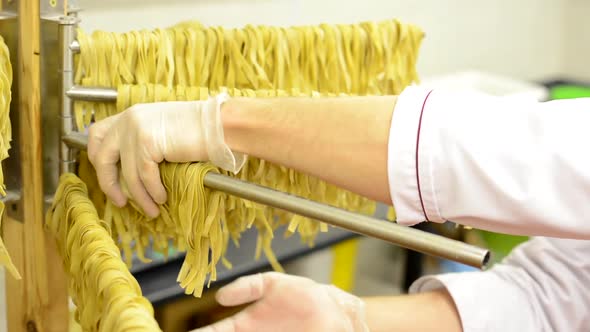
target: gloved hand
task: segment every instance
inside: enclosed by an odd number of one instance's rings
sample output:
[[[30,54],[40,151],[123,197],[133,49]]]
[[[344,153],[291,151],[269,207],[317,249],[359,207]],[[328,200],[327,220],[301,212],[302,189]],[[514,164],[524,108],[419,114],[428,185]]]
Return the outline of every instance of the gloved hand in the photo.
[[[217,301],[223,306],[235,306],[253,302],[250,306],[233,316],[206,327],[198,329],[193,332],[302,332],[369,332],[365,321],[364,302],[358,298],[341,290],[334,286],[319,284],[309,279],[275,272],[270,272],[240,278],[234,282],[220,289],[216,295]]]
[[[120,207],[126,204],[128,197],[122,192],[117,162],[121,162],[121,172],[132,199],[142,208],[147,215],[154,217],[160,213],[156,203],[161,204],[165,202],[167,197],[165,189],[161,181],[158,164],[165,160],[171,162],[209,161],[221,168],[237,173],[244,163],[247,156],[232,152],[225,143],[220,113],[221,106],[229,97],[224,93],[205,101],[175,102],[164,102],[148,104],[138,104],[119,114],[93,124],[89,130],[88,155],[97,172],[100,187],[113,202]]]

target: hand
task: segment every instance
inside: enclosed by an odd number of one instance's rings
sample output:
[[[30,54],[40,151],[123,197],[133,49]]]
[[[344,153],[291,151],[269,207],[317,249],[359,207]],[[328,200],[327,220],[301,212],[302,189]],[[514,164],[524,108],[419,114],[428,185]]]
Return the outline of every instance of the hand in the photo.
[[[216,295],[217,301],[223,306],[235,306],[255,302],[237,314],[214,324],[192,332],[289,332],[293,331],[302,332],[324,331],[337,332],[369,332],[365,321],[364,302],[358,298],[339,289],[334,286],[319,284],[309,279],[272,272],[239,278],[234,282],[220,289]]]
[[[227,95],[223,94],[205,101],[175,102],[164,102],[148,104],[138,104],[117,115],[110,117],[91,126],[89,132],[88,155],[96,170],[100,187],[116,206],[124,206],[129,198],[124,194],[120,182],[118,161],[121,163],[121,176],[125,182],[131,197],[144,211],[148,216],[155,217],[160,213],[157,204],[163,204],[167,198],[165,189],[161,181],[158,164],[163,161],[176,162],[210,161],[219,167],[235,172],[239,171],[245,160],[245,156],[232,153],[225,143],[220,116],[221,105],[228,99]]]

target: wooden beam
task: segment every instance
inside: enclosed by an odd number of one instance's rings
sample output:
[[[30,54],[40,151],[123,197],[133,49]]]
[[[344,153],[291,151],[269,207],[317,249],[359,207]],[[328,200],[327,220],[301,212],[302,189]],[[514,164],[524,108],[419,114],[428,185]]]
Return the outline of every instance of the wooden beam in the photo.
[[[7,331],[23,331],[26,323],[24,314],[25,310],[25,306],[24,295],[25,297],[24,281],[14,279],[8,272],[5,276],[7,313]],[[2,223],[3,233],[3,238],[8,249],[12,260],[17,270],[22,274],[24,270],[23,223],[9,218],[5,216]]]
[[[19,100],[13,102],[18,102],[20,134],[18,140],[21,156],[22,190],[21,205],[23,212],[23,224],[21,230],[7,219],[7,241],[9,252],[14,255],[15,263],[24,277],[20,282],[12,281],[7,282],[7,293],[9,312],[9,332],[67,332],[69,315],[67,303],[66,281],[61,262],[53,241],[44,230],[43,160],[42,155],[40,59],[40,0],[20,0],[18,4],[19,35],[18,42],[18,67],[14,71],[18,78]],[[17,299],[13,308],[12,299]],[[8,236],[15,236],[10,240]]]

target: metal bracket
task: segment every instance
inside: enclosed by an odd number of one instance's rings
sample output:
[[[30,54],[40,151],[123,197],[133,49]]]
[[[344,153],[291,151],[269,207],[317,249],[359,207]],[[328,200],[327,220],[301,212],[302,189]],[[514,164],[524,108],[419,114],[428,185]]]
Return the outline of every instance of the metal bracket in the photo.
[[[72,84],[71,80],[73,72],[72,55],[68,50],[75,33],[76,26],[78,19],[75,15],[65,16],[56,14],[54,19],[41,18],[41,31],[42,35],[41,46],[41,100],[43,132],[43,189],[45,197],[45,209],[49,208],[57,185],[61,168],[73,160],[70,149],[66,149],[71,153],[63,153],[64,146],[61,142],[62,130],[69,133],[72,123],[71,114],[63,114],[64,109],[62,101],[70,101],[63,91],[70,88]],[[10,116],[15,139],[9,152],[9,158],[2,162],[5,176],[7,196],[0,199],[5,205],[6,215],[18,221],[23,221],[23,207],[20,202],[21,192],[20,148],[18,143],[19,131],[18,105],[14,102],[11,106]],[[0,33],[4,38],[10,50],[18,49],[17,28],[17,16],[3,11],[0,14]],[[12,90],[13,100],[18,100],[19,95],[17,78],[15,77]],[[14,68],[18,68],[19,60],[15,52],[11,52],[11,62]],[[17,8],[19,4],[15,1],[9,1],[8,5]],[[69,61],[65,61],[53,54],[59,54],[68,57]],[[66,45],[68,49],[62,49],[60,42]],[[3,5],[7,0],[2,0]]]
[[[21,195],[20,191],[7,191],[6,196],[1,199],[5,206],[5,213],[14,220],[23,222],[23,215],[20,201]]]
[[[19,222],[23,222],[23,208],[21,205],[21,192],[16,190],[12,191],[7,191],[6,196],[0,199],[0,201],[4,203],[5,207],[5,213],[14,220]],[[44,200],[44,207],[47,211],[51,206],[53,202],[53,195],[45,195]]]

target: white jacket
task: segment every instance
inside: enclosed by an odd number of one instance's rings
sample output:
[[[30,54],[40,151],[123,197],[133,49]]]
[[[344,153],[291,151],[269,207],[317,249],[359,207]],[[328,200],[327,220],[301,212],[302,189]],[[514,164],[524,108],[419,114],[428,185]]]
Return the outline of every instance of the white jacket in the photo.
[[[390,134],[388,169],[392,200],[395,206],[399,223],[409,225],[425,221],[442,222],[448,220],[477,228],[506,233],[548,237],[534,239],[519,247],[501,264],[486,272],[452,274],[419,279],[412,288],[413,293],[446,286],[457,305],[465,332],[478,331],[590,331],[590,240],[590,188],[590,99],[563,100],[542,103],[507,97],[496,97],[475,93],[454,93],[411,86],[400,95],[393,116]]]

